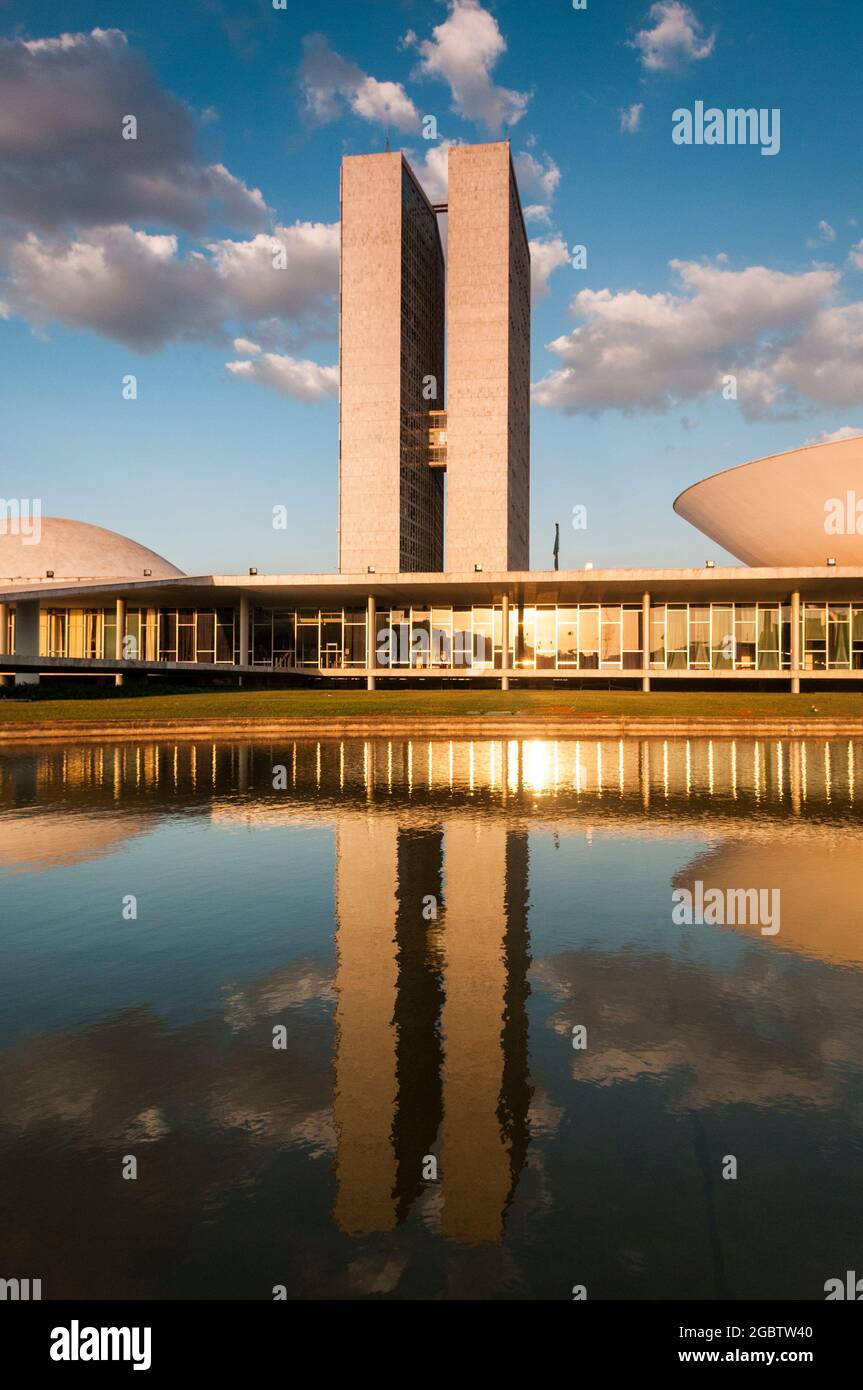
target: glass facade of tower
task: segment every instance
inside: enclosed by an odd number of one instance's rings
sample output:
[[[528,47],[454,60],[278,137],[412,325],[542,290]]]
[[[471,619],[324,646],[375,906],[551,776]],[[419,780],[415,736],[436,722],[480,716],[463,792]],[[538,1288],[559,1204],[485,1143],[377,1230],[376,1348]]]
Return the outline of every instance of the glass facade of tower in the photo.
[[[399,567],[401,572],[437,572],[444,568],[444,480],[442,472],[429,468],[428,410],[443,405],[445,364],[445,263],[435,214],[405,164],[403,168],[401,338],[400,510]]]

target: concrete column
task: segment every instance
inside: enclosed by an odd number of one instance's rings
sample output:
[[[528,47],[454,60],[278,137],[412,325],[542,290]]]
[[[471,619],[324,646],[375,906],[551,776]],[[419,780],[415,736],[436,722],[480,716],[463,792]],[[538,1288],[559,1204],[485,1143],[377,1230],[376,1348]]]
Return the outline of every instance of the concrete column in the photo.
[[[650,594],[645,592],[642,597],[642,691],[647,694],[651,688],[649,670],[650,672],[650,626],[651,604]]]
[[[367,604],[367,637],[366,666],[372,671],[377,664],[376,629],[376,600],[374,595],[369,594]],[[374,691],[376,687],[376,679],[374,674],[368,674],[367,679],[367,690]]]
[[[505,691],[509,689],[510,653],[509,626],[509,599],[508,594],[504,593],[502,599],[502,664],[501,689]]]
[[[248,595],[244,594],[240,596],[239,615],[239,662],[241,666],[248,664],[249,660],[250,626],[250,601]]]
[[[123,643],[126,631],[126,600],[118,597],[116,601],[116,654],[118,659],[124,659]],[[122,686],[124,682],[124,673],[117,672],[114,679],[115,686]]]
[[[9,606],[5,603],[0,603],[0,657],[8,654],[8,634]],[[10,682],[10,677],[7,675],[0,675],[0,686],[7,686]]]
[[[800,694],[800,678],[799,673],[801,665],[800,634],[800,591],[794,591],[791,596],[791,693]]]
[[[40,611],[38,599],[25,602],[19,600],[15,604],[16,626],[15,655],[39,656],[39,617]],[[15,674],[15,686],[39,684],[40,676],[38,671],[23,671]]]

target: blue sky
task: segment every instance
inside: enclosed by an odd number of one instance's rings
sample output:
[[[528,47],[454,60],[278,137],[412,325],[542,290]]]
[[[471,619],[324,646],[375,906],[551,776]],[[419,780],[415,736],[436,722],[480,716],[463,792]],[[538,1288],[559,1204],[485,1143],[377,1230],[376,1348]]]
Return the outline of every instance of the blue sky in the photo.
[[[190,572],[334,570],[337,515],[336,284],[340,155],[403,146],[432,191],[439,191],[447,142],[510,138],[534,244],[531,565],[549,567],[555,520],[561,523],[561,566],[699,563],[722,553],[670,510],[679,490],[713,471],[863,424],[863,215],[859,155],[863,102],[859,80],[863,8],[838,1],[617,0],[574,11],[570,0],[420,3],[287,0],[189,0],[184,4],[0,1],[0,432],[4,497],[41,497],[44,513],[92,521],[134,536]],[[671,139],[673,111],[696,103],[781,111],[781,150],[771,158],[754,146],[678,146]],[[137,115],[138,141],[123,141],[117,129],[124,114]],[[287,269],[272,271],[273,240],[286,247]],[[574,506],[587,506],[587,531],[571,529]],[[587,269],[575,270],[566,253],[587,246]],[[287,505],[288,530],[273,531],[272,510]],[[419,121],[435,116],[439,140],[425,141]],[[137,376],[138,399],[122,399],[125,374]],[[722,380],[737,377],[737,400],[723,399]]]

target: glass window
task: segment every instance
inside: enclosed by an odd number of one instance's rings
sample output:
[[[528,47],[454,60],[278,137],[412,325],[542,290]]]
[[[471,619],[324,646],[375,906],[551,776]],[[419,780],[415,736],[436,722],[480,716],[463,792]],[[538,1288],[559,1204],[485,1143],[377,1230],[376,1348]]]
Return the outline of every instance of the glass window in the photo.
[[[519,644],[517,650],[517,665],[523,669],[535,669],[536,647],[536,611],[533,606],[523,608],[519,636]]]
[[[50,610],[47,616],[47,655],[63,657],[66,653],[67,610]]]
[[[732,606],[713,605],[711,612],[711,659],[713,669],[732,669],[734,664],[734,610]]]
[[[666,610],[664,605],[651,608],[650,621],[650,657],[651,665],[662,667],[665,663]]]
[[[556,608],[544,606],[536,609],[536,669],[553,669],[555,665],[556,651]]]
[[[177,616],[175,611],[167,610],[161,610],[159,616],[159,660],[176,660],[177,640]]]
[[[178,626],[178,641],[177,660],[184,662],[194,662],[194,640],[195,630],[193,622],[180,622]]]
[[[102,656],[106,659],[116,658],[117,654],[116,639],[117,635],[116,616],[116,608],[103,610],[102,629]]]
[[[412,617],[411,648],[411,665],[418,669],[428,669],[431,663],[431,621],[429,611],[413,610]]]
[[[825,669],[827,664],[827,605],[806,603],[804,607],[803,622],[804,640],[803,669]]]
[[[222,663],[229,663],[233,661],[234,649],[233,633],[234,627],[234,609],[223,609],[217,610],[217,636],[216,661]]]
[[[578,608],[559,608],[557,616],[557,646],[558,668],[576,667],[578,656]]]
[[[296,627],[294,613],[272,613],[272,663],[276,666],[294,666],[296,654]]]
[[[366,631],[365,623],[345,623],[345,663],[350,666],[365,666],[366,656]]]
[[[141,647],[142,615],[140,609],[133,610],[127,610],[126,619],[125,647],[127,659],[142,659],[145,655]]]
[[[831,605],[828,612],[828,662],[830,667],[836,669],[848,669],[850,665],[850,607],[846,605]]]
[[[760,669],[780,669],[780,607],[758,605],[758,664]]]
[[[393,668],[410,666],[410,610],[399,608],[390,609],[389,618],[389,659],[384,658],[380,663],[384,666],[388,665]],[[384,652],[387,650],[384,643]]]
[[[197,636],[196,659],[201,662],[213,663],[215,659],[215,611],[199,611],[197,615]]]
[[[297,665],[319,667],[319,636],[318,623],[306,619],[298,622],[296,638],[297,644]]]
[[[854,669],[863,669],[863,607],[855,606],[852,611],[851,627],[852,635],[852,665]]]
[[[619,666],[621,661],[621,610],[619,606],[603,606],[601,613],[601,640],[600,645],[602,665]]]
[[[321,624],[321,630],[320,665],[325,669],[341,668],[343,661],[343,645],[342,616],[340,612],[337,617],[333,615],[322,615]]]
[[[452,610],[448,608],[433,608],[431,615],[431,660],[433,665],[447,667],[452,666]]]
[[[806,603],[804,607],[804,630],[806,641],[826,641],[826,609],[824,604],[818,604]]]
[[[643,644],[643,615],[641,607],[636,608],[632,607],[623,609],[622,617],[623,645],[624,652],[636,652],[641,655]]]
[[[688,662],[688,611],[686,606],[678,606],[666,605],[666,664],[669,669],[685,669]]]
[[[791,611],[789,605],[783,605],[780,610],[781,616],[781,663],[783,667],[790,668],[791,660]]]
[[[453,614],[453,658],[455,667],[471,667],[472,661],[471,610],[456,610]]]
[[[736,669],[755,669],[757,665],[757,653],[756,636],[757,630],[755,606],[743,605],[737,605],[735,611]]]
[[[599,663],[599,637],[600,617],[599,608],[581,607],[579,611],[579,669],[598,669]]]
[[[493,666],[493,610],[487,606],[473,608],[473,666]]]

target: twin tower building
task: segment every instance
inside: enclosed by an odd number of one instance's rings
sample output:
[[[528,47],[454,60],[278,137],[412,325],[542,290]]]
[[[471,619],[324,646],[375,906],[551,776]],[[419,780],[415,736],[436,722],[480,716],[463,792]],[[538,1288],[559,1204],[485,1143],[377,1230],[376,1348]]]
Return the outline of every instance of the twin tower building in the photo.
[[[339,565],[341,573],[472,573],[528,570],[529,562],[530,251],[508,142],[449,148],[448,204],[431,204],[401,152],[344,157],[341,172],[340,377],[340,486]],[[446,253],[441,235],[442,215],[446,215]]]

